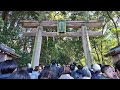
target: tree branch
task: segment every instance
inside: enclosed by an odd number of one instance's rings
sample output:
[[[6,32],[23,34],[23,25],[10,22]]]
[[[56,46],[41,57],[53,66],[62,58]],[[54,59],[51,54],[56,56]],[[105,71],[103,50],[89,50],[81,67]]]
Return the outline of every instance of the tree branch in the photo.
[[[2,17],[3,21],[7,21],[7,16],[8,18],[9,11],[3,11],[2,13]]]
[[[117,29],[117,26],[113,18],[110,16],[109,11],[106,11],[106,12],[108,16],[112,21],[116,30],[116,35],[118,46],[119,44],[119,37]]]

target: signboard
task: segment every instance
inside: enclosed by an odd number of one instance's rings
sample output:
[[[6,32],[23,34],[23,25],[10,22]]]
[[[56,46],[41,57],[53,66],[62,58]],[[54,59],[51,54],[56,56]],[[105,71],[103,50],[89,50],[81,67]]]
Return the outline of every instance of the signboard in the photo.
[[[66,32],[66,20],[58,20],[57,27],[57,32],[62,33]]]

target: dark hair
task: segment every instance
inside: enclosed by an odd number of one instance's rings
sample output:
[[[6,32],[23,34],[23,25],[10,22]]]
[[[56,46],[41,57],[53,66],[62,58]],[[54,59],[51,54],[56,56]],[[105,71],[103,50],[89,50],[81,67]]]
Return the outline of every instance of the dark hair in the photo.
[[[39,66],[43,69],[44,68],[42,64],[39,64]]]
[[[51,63],[54,65],[56,62],[56,60],[54,59],[50,61],[52,62]]]
[[[40,66],[35,66],[35,67],[34,71],[38,71]]]
[[[44,79],[44,78],[48,79],[52,78],[51,77],[50,78],[51,74],[49,70],[44,70],[42,74],[41,73],[41,78],[39,79]]]
[[[66,65],[65,65],[61,67],[61,73],[64,74],[71,74],[70,69],[70,67]]]
[[[82,69],[84,67],[80,65],[77,66],[78,69]]]
[[[118,60],[115,64],[115,69],[118,69],[120,72],[120,60]]]
[[[91,69],[93,69],[93,64],[91,64]]]
[[[50,65],[45,65],[44,69],[50,70]]]
[[[75,65],[73,64],[71,64],[70,67],[71,70],[74,70],[75,69]]]
[[[76,66],[77,65],[76,62],[74,62],[72,63]]]
[[[13,72],[9,77],[8,79],[31,79],[29,73],[27,71],[23,70],[20,70]]]
[[[32,73],[33,69],[34,68],[28,68],[27,71],[28,73]]]
[[[11,73],[17,68],[18,68],[18,66],[15,60],[7,60],[3,62],[0,64],[0,70],[2,74],[6,74]]]
[[[102,64],[97,64],[101,67],[102,67]]]
[[[109,65],[105,65],[101,67],[101,72],[104,73],[105,73],[106,70],[110,67],[112,66]]]

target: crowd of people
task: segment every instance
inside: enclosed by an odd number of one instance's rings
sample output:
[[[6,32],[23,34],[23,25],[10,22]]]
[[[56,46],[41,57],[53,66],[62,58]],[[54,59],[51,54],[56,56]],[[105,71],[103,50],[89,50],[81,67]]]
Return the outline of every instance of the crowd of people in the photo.
[[[91,65],[91,68],[89,68],[86,66],[78,65],[74,62],[70,64],[65,64],[63,65],[57,64],[55,60],[52,60],[51,64],[49,65],[44,65],[40,64],[39,66],[35,66],[34,70],[29,63],[28,65],[22,67],[18,67],[18,66],[15,60],[7,60],[5,61],[0,63],[0,79],[119,79],[120,77],[120,60],[117,61],[113,66],[111,65],[107,65],[95,64]]]

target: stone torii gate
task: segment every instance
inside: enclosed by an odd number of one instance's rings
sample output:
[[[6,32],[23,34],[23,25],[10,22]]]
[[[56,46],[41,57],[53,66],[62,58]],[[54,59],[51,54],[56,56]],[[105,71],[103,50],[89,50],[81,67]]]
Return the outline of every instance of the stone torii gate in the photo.
[[[89,40],[89,36],[92,37],[96,36],[100,36],[102,35],[102,31],[96,31],[88,30],[87,27],[89,28],[100,27],[102,24],[102,22],[97,20],[80,21],[66,21],[65,23],[67,28],[79,28],[81,29],[76,32],[61,32],[63,33],[55,32],[47,32],[42,30],[45,28],[56,28],[57,30],[58,22],[56,21],[41,21],[41,22],[30,20],[23,20],[19,22],[23,24],[21,25],[26,28],[36,28],[36,31],[32,32],[26,32],[22,35],[27,36],[34,36],[36,37],[35,40],[34,48],[33,53],[31,64],[33,68],[34,68],[34,67],[39,65],[39,61],[41,49],[42,40],[42,36],[51,37],[61,36],[62,37],[66,36],[75,37],[82,37],[82,41],[84,52],[85,59],[85,63],[90,69],[92,62],[92,58],[90,45]]]

